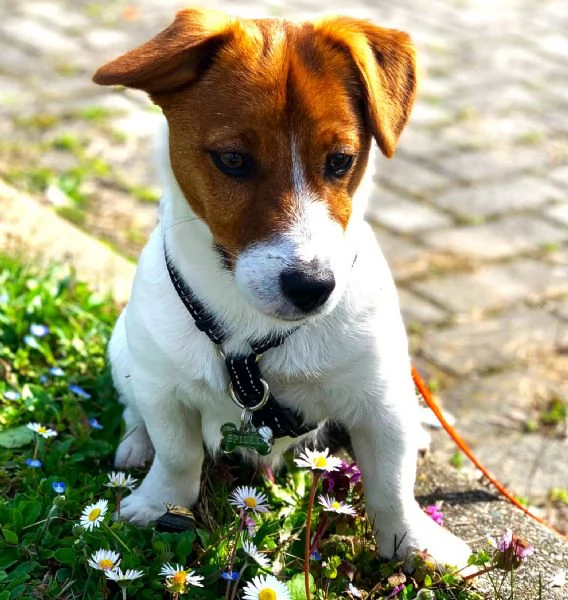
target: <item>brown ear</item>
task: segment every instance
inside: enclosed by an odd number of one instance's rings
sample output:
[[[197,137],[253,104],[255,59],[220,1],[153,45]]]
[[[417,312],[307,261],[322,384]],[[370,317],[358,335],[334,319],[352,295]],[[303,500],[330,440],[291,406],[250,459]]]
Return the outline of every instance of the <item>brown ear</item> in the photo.
[[[132,50],[99,68],[93,78],[94,82],[101,85],[121,85],[141,89],[151,94],[168,92],[178,89],[197,78],[201,68],[217,47],[228,35],[233,20],[222,12],[187,9],[178,12],[173,23],[167,28],[145,44]]]
[[[399,31],[381,28],[363,20],[340,17],[322,21],[317,27],[327,38],[348,50],[359,72],[365,96],[370,127],[373,135],[383,154],[390,158],[394,153],[398,139],[409,117],[416,93],[416,74],[415,51],[408,34]]]

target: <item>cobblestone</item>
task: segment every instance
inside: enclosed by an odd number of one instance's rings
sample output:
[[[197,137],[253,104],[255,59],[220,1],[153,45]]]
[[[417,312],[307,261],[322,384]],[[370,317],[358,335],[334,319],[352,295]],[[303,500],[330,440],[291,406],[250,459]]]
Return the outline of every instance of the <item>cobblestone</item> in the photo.
[[[506,217],[498,221],[476,226],[467,226],[433,232],[425,235],[423,241],[433,247],[468,255],[482,259],[494,259],[505,258],[520,253],[534,251],[568,241],[568,231],[550,224],[533,215],[527,215]]]
[[[333,0],[325,4],[326,12],[349,13],[410,32],[423,64],[420,91],[413,115],[401,138],[397,157],[378,160],[377,181],[368,216],[398,281],[402,308],[422,369],[446,374],[446,407],[458,413],[459,425],[499,477],[525,489],[518,479],[540,447],[519,434],[520,412],[541,401],[540,381],[568,380],[567,356],[554,350],[567,342],[568,266],[568,66],[566,62],[568,11],[565,0],[528,0],[499,3],[467,0],[399,0],[394,4],[358,0],[346,7]],[[156,221],[156,206],[147,200],[157,181],[150,164],[153,134],[160,118],[141,92],[98,88],[89,81],[97,66],[147,39],[170,22],[180,0],[114,0],[104,3],[69,0],[6,0],[0,4],[0,177],[44,200],[74,173],[78,202],[69,213],[84,229],[134,257]],[[237,3],[210,0],[206,5],[252,16],[310,16],[321,12],[323,4],[315,0],[265,0]],[[552,459],[535,470],[534,493],[545,494],[548,487],[568,487],[567,475]],[[528,382],[517,407],[510,404],[519,374]],[[568,403],[568,390],[559,388],[558,396]],[[516,416],[509,420],[505,406]],[[522,451],[506,453],[513,445]]]

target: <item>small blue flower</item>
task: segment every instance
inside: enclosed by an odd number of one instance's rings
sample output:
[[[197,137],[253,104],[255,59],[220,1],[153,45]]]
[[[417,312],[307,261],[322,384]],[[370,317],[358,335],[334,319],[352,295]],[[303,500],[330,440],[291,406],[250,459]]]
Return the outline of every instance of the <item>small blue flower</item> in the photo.
[[[238,578],[238,572],[234,572],[226,571],[220,574],[220,577],[228,581],[236,581]]]
[[[90,399],[91,398],[91,394],[86,391],[82,388],[76,384],[70,384],[69,386],[69,390],[77,395],[86,399]]]
[[[30,467],[35,468],[39,468],[42,466],[42,462],[40,460],[36,459],[32,459],[28,458],[29,459],[25,459],[25,463]]]
[[[97,419],[93,417],[88,420],[89,426],[93,429],[100,430],[104,429],[104,427]]]
[[[49,369],[49,373],[53,376],[57,377],[61,377],[65,375],[64,370],[59,367],[55,366],[57,367],[52,367]]]
[[[65,492],[66,486],[64,482],[63,482],[56,481],[52,483],[52,487],[55,493],[60,494],[64,494]]]
[[[7,304],[9,299],[8,294],[0,294],[0,304]]]
[[[23,340],[25,344],[32,348],[36,349],[40,348],[36,338],[32,335],[27,335],[25,336],[24,336]]]
[[[21,395],[20,393],[14,390],[9,390],[5,392],[4,391],[3,396],[4,398],[10,401],[15,401],[19,399],[20,399]]]
[[[41,375],[39,378],[40,383],[44,384],[47,383],[49,379],[47,375]]]
[[[314,550],[311,555],[310,558],[313,560],[317,561],[321,561],[323,559],[318,551],[319,550]]]
[[[45,325],[41,324],[32,323],[29,330],[30,334],[36,337],[40,338],[45,336],[49,333],[49,329],[50,328]]]

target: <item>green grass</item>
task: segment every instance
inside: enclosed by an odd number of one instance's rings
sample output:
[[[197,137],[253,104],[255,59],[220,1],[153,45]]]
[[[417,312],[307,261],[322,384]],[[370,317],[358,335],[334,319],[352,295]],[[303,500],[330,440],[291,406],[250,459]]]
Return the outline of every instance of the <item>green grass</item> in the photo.
[[[195,510],[196,529],[177,533],[160,532],[153,526],[142,528],[110,518],[116,507],[116,497],[105,484],[121,429],[121,411],[114,393],[105,358],[107,341],[118,312],[111,300],[93,293],[72,274],[55,266],[41,271],[0,255],[0,600],[122,598],[118,586],[87,565],[87,559],[99,548],[116,550],[122,557],[121,568],[140,569],[145,574],[126,589],[129,597],[143,600],[169,596],[158,573],[164,562],[181,563],[205,577],[205,587],[191,587],[189,597],[211,600],[225,598],[227,582],[219,576],[229,568],[240,517],[227,502],[230,492],[238,485],[252,484],[267,495],[270,511],[257,517],[254,541],[278,570],[278,578],[287,582],[293,600],[305,599],[303,573],[304,537],[311,473],[288,464],[274,484],[254,473],[252,469],[229,460],[205,464],[201,500]],[[370,524],[364,516],[360,484],[350,486],[346,499],[357,508],[357,517],[328,516],[316,505],[311,532],[327,526],[318,545],[320,559],[310,561],[314,600],[343,599],[350,580],[371,600],[389,596],[396,585],[402,585],[395,597],[402,599],[474,600],[482,598],[456,574],[436,574],[427,556],[414,556],[412,575],[403,575],[402,562],[378,560]],[[105,498],[110,504],[104,526],[87,531],[77,524],[86,505]],[[235,598],[242,598],[242,584],[263,571],[238,548],[232,567],[243,574],[241,584],[236,587]],[[57,431],[57,437],[42,439],[24,426],[33,420]],[[55,493],[53,482],[65,482],[65,495]],[[32,457],[42,461],[42,466],[34,469],[25,462]],[[482,553],[474,560],[483,567],[489,559]],[[38,335],[38,324],[50,328],[45,336]],[[97,419],[103,429],[93,427],[91,419]],[[131,473],[140,480],[144,473]]]

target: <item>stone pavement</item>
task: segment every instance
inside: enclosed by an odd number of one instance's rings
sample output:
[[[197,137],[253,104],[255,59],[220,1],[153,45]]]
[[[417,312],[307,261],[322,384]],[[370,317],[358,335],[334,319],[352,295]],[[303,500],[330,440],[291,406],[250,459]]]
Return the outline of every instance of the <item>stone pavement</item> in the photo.
[[[568,505],[549,499],[551,488],[568,489],[568,64],[568,6],[565,0],[407,0],[354,0],[348,4],[327,0],[326,11],[368,17],[380,24],[409,31],[418,48],[423,70],[419,99],[394,160],[379,159],[377,183],[368,216],[394,271],[416,361],[449,410],[458,417],[458,428],[489,468],[518,495],[529,497],[559,527],[568,528]],[[168,24],[182,3],[174,0],[95,1],[75,0],[3,0],[0,10],[0,176],[18,188],[34,193],[66,218],[130,256],[135,256],[156,219],[156,177],[151,167],[152,137],[160,116],[140,92],[96,88],[89,79],[98,65],[146,39]],[[293,16],[319,13],[322,2],[315,0],[241,2],[209,0],[206,5],[255,16]],[[436,436],[434,447],[457,463],[452,444],[443,436]]]

